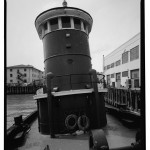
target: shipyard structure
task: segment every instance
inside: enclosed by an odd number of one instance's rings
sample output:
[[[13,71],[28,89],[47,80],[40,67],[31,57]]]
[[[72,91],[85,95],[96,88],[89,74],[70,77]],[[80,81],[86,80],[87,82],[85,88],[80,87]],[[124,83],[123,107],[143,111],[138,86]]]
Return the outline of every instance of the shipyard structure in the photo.
[[[122,87],[129,88],[139,88],[141,84],[140,76],[141,72],[140,59],[141,55],[140,54],[140,33],[136,34],[136,35],[126,42],[109,54],[103,58],[103,71],[107,85],[118,88],[124,88]]]

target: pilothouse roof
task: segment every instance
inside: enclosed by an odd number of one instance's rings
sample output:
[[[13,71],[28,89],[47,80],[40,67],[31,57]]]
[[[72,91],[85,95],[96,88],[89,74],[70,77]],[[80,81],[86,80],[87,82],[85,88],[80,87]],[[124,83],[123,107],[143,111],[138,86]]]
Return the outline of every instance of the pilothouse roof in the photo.
[[[67,7],[67,3],[65,0],[63,3],[63,7],[57,7],[50,9],[47,10],[41,13],[36,17],[35,21],[35,25],[38,32],[40,32],[41,28],[42,25],[47,21],[53,18],[65,16],[75,17],[83,20],[88,23],[88,29],[89,33],[90,33],[93,22],[93,20],[90,14],[83,10],[78,8],[72,7]]]

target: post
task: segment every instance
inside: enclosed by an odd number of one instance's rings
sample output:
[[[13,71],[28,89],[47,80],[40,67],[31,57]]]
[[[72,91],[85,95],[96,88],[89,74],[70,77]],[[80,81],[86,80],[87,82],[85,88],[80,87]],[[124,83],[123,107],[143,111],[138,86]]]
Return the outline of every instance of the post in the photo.
[[[48,98],[47,96],[48,106],[48,114],[49,126],[51,138],[54,138],[55,137],[54,132],[54,127],[53,129],[54,125],[54,124],[53,120],[54,122],[53,115],[53,100],[51,92],[51,80],[54,76],[53,73],[49,72],[48,74],[47,72],[46,78],[47,76],[46,82],[47,90]]]
[[[97,114],[95,115],[97,115],[98,127],[100,127],[100,117],[101,119],[100,112],[100,107],[99,109],[100,104],[98,92],[97,79],[96,70],[92,69],[91,68],[90,72],[92,76],[92,80],[94,91],[95,98],[96,100],[96,108],[97,112],[96,110]]]
[[[137,92],[136,90],[135,95],[135,110],[137,113],[138,109],[138,100],[137,95],[138,97]]]
[[[116,108],[118,105],[118,91],[116,87]]]
[[[131,110],[133,108],[132,103],[132,93],[130,88],[130,104]]]
[[[105,64],[104,63],[104,54],[103,57],[103,74],[105,70],[104,69]]]
[[[128,95],[128,91],[126,89],[125,96],[125,101],[127,108],[128,106],[128,101],[127,103]]]

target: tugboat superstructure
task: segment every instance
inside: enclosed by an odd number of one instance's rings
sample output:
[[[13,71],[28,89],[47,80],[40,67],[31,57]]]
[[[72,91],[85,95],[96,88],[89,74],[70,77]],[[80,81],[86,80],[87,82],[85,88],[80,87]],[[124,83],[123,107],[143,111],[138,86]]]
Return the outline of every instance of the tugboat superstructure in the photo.
[[[44,134],[51,134],[51,135],[63,133],[73,132],[79,129],[86,130],[91,129],[95,129],[100,128],[106,125],[106,117],[104,103],[104,93],[107,90],[99,90],[97,86],[97,78],[96,71],[92,69],[90,52],[88,38],[91,31],[93,20],[91,16],[86,12],[80,9],[72,7],[67,7],[67,3],[65,0],[62,7],[55,8],[45,11],[38,16],[35,21],[35,25],[40,38],[43,42],[44,52],[44,57],[46,80],[46,86],[48,90],[47,97],[46,99],[39,99],[38,96],[36,98],[38,103],[39,119],[39,131]]]
[[[17,149],[20,150],[30,149],[35,150],[48,150],[52,149],[63,150],[88,150],[86,149],[95,150],[141,150],[141,133],[138,132],[135,139],[135,129],[129,129],[124,126],[113,116],[112,117],[108,112],[106,120],[106,111],[104,99],[104,95],[107,103],[106,107],[110,108],[110,112],[115,109],[111,109],[114,104],[112,100],[108,99],[113,95],[105,93],[109,91],[103,86],[98,86],[98,82],[105,86],[104,79],[104,75],[99,81],[97,75],[101,76],[101,74],[97,74],[96,70],[92,69],[89,42],[89,33],[91,32],[93,21],[92,17],[86,11],[76,8],[67,6],[67,2],[64,0],[62,7],[53,8],[45,11],[38,15],[35,21],[35,26],[38,34],[43,43],[46,81],[46,85],[37,91],[33,98],[37,101],[37,110],[24,119],[21,116],[14,118],[15,124],[7,130],[6,149],[11,150]],[[121,103],[114,113],[123,113],[123,108],[127,105],[121,105]],[[108,104],[112,104],[113,105],[108,107]],[[116,96],[118,100],[117,94],[113,98]]]

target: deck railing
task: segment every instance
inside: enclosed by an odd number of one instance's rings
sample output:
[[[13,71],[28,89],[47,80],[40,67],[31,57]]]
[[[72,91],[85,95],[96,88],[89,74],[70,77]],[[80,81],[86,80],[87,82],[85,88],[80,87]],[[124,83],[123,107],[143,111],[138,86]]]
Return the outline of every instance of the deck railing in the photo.
[[[141,107],[141,93],[139,88],[131,89],[127,89],[123,88],[121,89],[113,88],[109,88],[107,93],[105,95],[105,101],[106,103],[111,105],[115,107],[119,107],[120,105],[125,106],[125,108],[131,111],[138,112],[139,114]]]
[[[6,89],[6,93],[9,94],[35,94],[38,89],[42,88],[42,86],[7,86]]]

